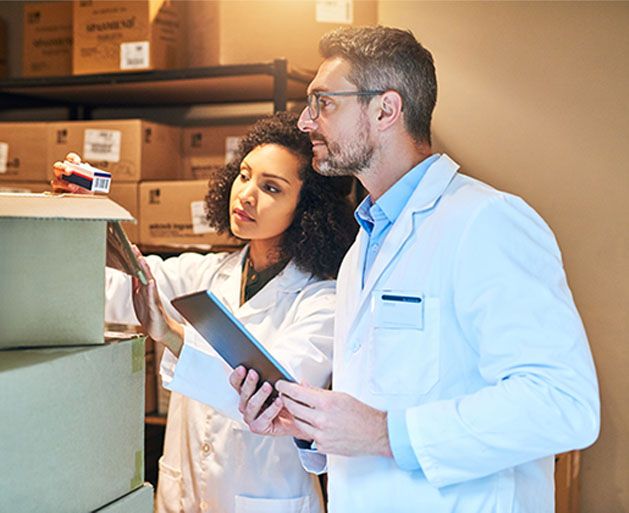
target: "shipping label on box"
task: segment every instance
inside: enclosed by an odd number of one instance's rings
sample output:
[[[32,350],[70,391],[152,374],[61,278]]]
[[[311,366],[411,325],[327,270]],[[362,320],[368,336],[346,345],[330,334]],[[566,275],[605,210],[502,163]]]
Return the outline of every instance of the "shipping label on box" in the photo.
[[[208,186],[206,180],[191,180],[189,181],[152,182],[140,183],[140,241],[143,245],[162,246],[189,246],[201,248],[208,248],[212,246],[241,246],[243,242],[225,234],[220,235],[208,225],[204,218],[203,206]]]
[[[49,123],[49,157],[51,161],[48,178],[52,178],[52,162],[64,159],[69,152],[79,153],[82,159],[112,175],[112,186],[121,182],[137,182],[141,180],[165,180],[178,178],[181,173],[181,128],[137,119],[120,120],[69,121]]]
[[[22,60],[24,77],[70,75],[72,71],[72,2],[66,1],[52,1],[36,3],[25,2],[23,9],[23,51]]]
[[[48,132],[47,123],[41,122],[0,122],[0,181],[42,181],[49,180],[52,176],[51,163],[48,158],[47,149],[47,140]]]
[[[208,178],[227,163],[234,155],[237,150],[241,137],[245,135],[250,125],[216,125],[218,126],[188,127],[182,130],[183,146],[183,179],[199,179]]]
[[[0,512],[82,512],[93,511],[142,486],[144,479],[144,345],[142,337],[92,346],[3,351],[0,360],[0,418],[11,420],[0,424],[0,452],[2,459],[0,470]]]
[[[74,1],[74,30],[73,73],[78,74],[173,68],[184,67],[184,49],[182,43],[183,2],[168,0],[150,0],[133,2],[113,0],[87,1]]]
[[[94,129],[86,128],[84,131],[84,137],[82,157],[85,160],[91,161],[120,162],[121,130]]]

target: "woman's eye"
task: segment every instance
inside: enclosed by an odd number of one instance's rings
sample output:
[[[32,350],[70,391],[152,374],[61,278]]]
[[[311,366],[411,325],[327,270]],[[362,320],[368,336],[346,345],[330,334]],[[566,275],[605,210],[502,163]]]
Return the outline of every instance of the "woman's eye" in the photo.
[[[272,193],[276,193],[281,192],[281,190],[272,184],[265,184],[263,187],[265,191]]]
[[[246,182],[248,180],[248,176],[243,172],[240,172],[239,174],[239,178],[242,182]]]

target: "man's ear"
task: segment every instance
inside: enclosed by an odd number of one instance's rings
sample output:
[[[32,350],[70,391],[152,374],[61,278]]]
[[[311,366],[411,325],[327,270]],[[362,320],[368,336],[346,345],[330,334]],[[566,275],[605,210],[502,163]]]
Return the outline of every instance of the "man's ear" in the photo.
[[[377,125],[379,130],[386,130],[397,122],[402,117],[402,99],[398,92],[390,90],[388,91],[378,97]]]

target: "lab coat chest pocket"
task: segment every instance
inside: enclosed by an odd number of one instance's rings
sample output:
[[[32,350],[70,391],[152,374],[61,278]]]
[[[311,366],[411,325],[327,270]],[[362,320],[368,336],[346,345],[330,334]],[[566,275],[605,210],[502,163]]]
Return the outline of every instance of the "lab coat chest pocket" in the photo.
[[[439,298],[427,297],[415,291],[375,290],[372,296],[371,312],[373,324],[373,339],[370,345],[369,363],[370,385],[371,391],[376,394],[413,395],[423,395],[430,391],[439,379]]]

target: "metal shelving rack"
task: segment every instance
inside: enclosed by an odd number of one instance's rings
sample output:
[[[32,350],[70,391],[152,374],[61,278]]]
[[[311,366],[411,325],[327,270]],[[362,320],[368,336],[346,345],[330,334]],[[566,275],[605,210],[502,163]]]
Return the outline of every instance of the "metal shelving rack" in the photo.
[[[58,107],[67,108],[67,120],[90,120],[95,109],[106,107],[135,109],[144,108],[244,103],[272,102],[274,112],[286,110],[289,100],[304,101],[307,85],[314,76],[314,72],[289,67],[286,59],[277,59],[272,62],[182,69],[34,78],[15,78],[0,80],[0,111]],[[145,453],[145,466],[156,472],[153,462],[160,455],[166,416],[150,413],[145,416],[145,424],[153,429],[145,436],[145,440],[156,454]],[[181,248],[143,248],[144,252],[179,253]]]
[[[91,119],[93,109],[101,107],[119,107],[124,108],[177,106],[247,102],[272,102],[274,111],[286,110],[288,100],[304,100],[307,83],[314,77],[314,72],[289,67],[286,59],[277,59],[271,62],[183,69],[35,78],[16,78],[0,80],[0,110],[51,107],[68,107],[68,119],[75,120]]]

